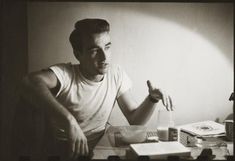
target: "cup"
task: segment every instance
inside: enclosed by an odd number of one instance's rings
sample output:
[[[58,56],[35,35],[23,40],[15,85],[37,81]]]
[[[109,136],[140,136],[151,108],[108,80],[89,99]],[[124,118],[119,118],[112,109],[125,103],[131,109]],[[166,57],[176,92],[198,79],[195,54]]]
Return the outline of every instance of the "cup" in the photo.
[[[158,127],[157,130],[158,137],[160,141],[168,141],[168,136],[169,138],[168,131],[168,127]]]
[[[174,123],[172,115],[172,111],[163,110],[159,110],[157,116],[157,130],[158,136],[160,141],[168,141],[169,139],[169,127],[173,127],[174,125]]]

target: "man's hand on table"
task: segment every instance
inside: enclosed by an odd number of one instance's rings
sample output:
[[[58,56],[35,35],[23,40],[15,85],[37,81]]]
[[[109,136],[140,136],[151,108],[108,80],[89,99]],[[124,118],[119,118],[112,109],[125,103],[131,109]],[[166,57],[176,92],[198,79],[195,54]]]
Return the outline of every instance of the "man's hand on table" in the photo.
[[[67,157],[70,159],[76,159],[80,156],[88,156],[89,154],[88,144],[87,139],[79,125],[74,117],[72,117],[67,121],[62,123],[61,121],[57,120],[53,122],[52,123],[54,129],[54,133],[55,137],[58,141],[64,141],[68,143],[64,144],[69,146],[63,148],[66,149]]]
[[[69,148],[68,147],[69,153],[69,157],[75,159],[79,156],[88,156],[89,153],[87,139],[83,132],[79,126],[76,120],[75,119],[71,121],[70,122],[67,130],[68,134],[68,138]]]

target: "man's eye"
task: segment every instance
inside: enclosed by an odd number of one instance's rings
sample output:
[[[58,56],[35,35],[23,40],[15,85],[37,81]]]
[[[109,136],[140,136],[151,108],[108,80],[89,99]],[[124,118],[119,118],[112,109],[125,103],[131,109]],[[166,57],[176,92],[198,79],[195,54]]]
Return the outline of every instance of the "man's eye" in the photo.
[[[105,49],[106,50],[110,49],[111,46],[106,46]]]
[[[94,54],[98,52],[98,50],[96,49],[94,49],[89,51],[93,54]]]

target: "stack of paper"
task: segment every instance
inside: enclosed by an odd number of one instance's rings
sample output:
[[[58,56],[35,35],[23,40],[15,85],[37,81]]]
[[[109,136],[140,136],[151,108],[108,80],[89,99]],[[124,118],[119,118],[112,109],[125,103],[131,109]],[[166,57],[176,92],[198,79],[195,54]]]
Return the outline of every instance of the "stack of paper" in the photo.
[[[199,122],[183,125],[178,127],[182,130],[195,135],[200,136],[213,136],[218,135],[225,134],[225,126],[221,124],[217,123],[213,121],[202,121],[204,122]]]
[[[149,156],[150,158],[151,159],[166,158],[166,157],[171,155],[178,156],[190,156],[191,152],[188,148],[184,147],[181,143],[175,141],[173,142],[167,142],[151,143],[133,144],[130,145],[130,148],[135,155],[138,156]]]

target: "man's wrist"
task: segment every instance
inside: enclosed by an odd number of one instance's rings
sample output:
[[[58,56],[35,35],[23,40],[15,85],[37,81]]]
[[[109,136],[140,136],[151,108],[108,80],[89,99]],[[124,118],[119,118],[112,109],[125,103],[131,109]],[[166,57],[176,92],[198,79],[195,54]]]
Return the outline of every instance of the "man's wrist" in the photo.
[[[70,114],[66,116],[66,119],[67,123],[71,124],[75,124],[76,122],[76,120],[73,115]]]
[[[159,99],[157,99],[153,98],[149,93],[148,98],[150,101],[150,102],[154,103],[158,103],[159,101]]]

